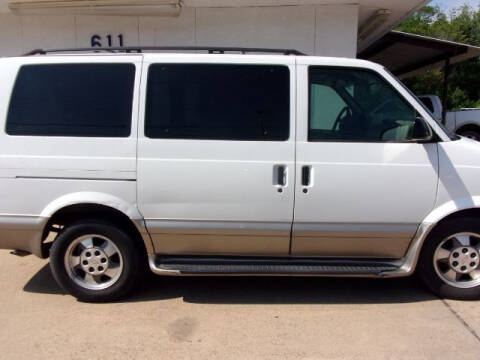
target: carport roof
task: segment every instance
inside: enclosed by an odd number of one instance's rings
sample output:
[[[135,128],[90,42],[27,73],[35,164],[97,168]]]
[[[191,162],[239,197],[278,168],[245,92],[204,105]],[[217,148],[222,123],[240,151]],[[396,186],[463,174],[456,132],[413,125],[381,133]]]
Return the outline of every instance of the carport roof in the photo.
[[[480,47],[439,39],[396,31],[391,31],[386,35],[358,54],[358,58],[369,60],[383,65],[398,76],[405,78],[427,70],[444,66],[448,58],[451,64],[459,62],[472,58],[480,56]]]

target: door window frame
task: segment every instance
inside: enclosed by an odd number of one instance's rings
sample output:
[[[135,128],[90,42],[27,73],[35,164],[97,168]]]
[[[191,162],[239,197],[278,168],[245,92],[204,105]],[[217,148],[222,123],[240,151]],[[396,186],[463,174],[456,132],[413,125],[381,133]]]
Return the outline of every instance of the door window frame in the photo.
[[[298,91],[297,87],[298,77],[296,58],[292,56],[258,57],[254,59],[248,55],[202,54],[179,54],[145,53],[143,56],[143,64],[141,72],[141,81],[139,101],[140,105],[139,109],[138,138],[140,141],[171,142],[184,142],[189,143],[196,142],[200,143],[215,142],[249,143],[262,141],[225,140],[197,139],[164,139],[150,138],[145,135],[145,124],[148,75],[150,66],[156,64],[215,64],[256,65],[279,65],[287,67],[289,71],[289,135],[287,139],[280,141],[264,141],[270,143],[295,142],[297,137],[297,114],[298,108],[297,97]]]
[[[210,141],[238,141],[249,142],[253,141],[260,142],[284,142],[292,139],[292,108],[294,105],[292,100],[292,69],[288,64],[266,63],[248,63],[218,62],[212,63],[190,62],[174,62],[164,61],[162,62],[154,62],[150,63],[145,73],[146,77],[146,88],[145,90],[143,136],[146,138],[160,140],[165,140]],[[287,71],[287,82],[286,86],[288,91],[287,96],[288,100],[287,109],[287,124],[285,137],[276,139],[266,138],[261,139],[247,138],[231,139],[227,137],[200,137],[178,136],[166,137],[158,136],[152,136],[152,134],[147,133],[148,127],[147,128],[148,113],[149,87],[152,68],[154,66],[170,66],[168,65],[193,66],[198,65],[226,67],[230,66],[259,67],[276,67],[281,68]]]
[[[426,127],[430,130],[433,135],[431,142],[436,142],[440,140],[435,130],[420,111],[398,91],[388,79],[378,72],[368,68],[348,66],[338,66],[315,64],[310,64],[306,66],[307,70],[307,79],[306,83],[307,89],[307,121],[306,134],[307,136],[306,141],[310,143],[336,143],[368,143],[389,144],[393,143],[408,144],[413,144],[417,143],[410,140],[400,141],[369,141],[347,140],[330,139],[320,140],[310,140],[311,120],[311,99],[312,101],[311,92],[311,70],[317,68],[323,69],[346,70],[350,70],[360,72],[365,72],[373,74],[381,79],[394,91],[404,103],[417,111],[421,115],[421,119]]]
[[[128,138],[132,137],[133,126],[136,121],[134,116],[137,112],[134,107],[136,98],[138,93],[138,87],[137,80],[140,76],[140,69],[135,62],[95,62],[86,61],[82,62],[59,62],[31,63],[21,64],[16,73],[10,96],[6,110],[6,118],[4,126],[5,135],[17,137],[21,136],[34,137],[52,137],[87,138]],[[42,72],[48,67],[64,67],[89,66],[93,67],[98,66],[107,68],[116,66],[121,65],[132,67],[128,70],[133,71],[131,78],[131,92],[126,99],[130,98],[130,108],[124,115],[127,121],[125,124],[125,133],[115,134],[112,132],[104,134],[93,133],[99,128],[92,125],[91,133],[84,134],[66,131],[64,132],[58,131],[49,133],[45,130],[49,125],[42,124],[38,125],[27,124],[26,127],[33,126],[44,129],[45,132],[37,130],[14,130],[9,127],[14,126],[22,126],[11,120],[14,114],[13,102],[18,100],[14,97],[19,97],[22,90],[25,85],[20,82],[22,71],[26,71],[37,68]],[[79,124],[59,125],[52,125],[52,127],[68,126],[74,129],[81,127]],[[73,106],[78,108],[80,103],[84,102],[83,99],[78,100],[77,97],[73,96],[76,102]],[[69,78],[61,80],[69,84],[73,81]],[[99,103],[105,101],[105,97],[98,98]],[[114,129],[113,124],[109,128]]]
[[[41,58],[39,57],[25,57],[14,63],[6,63],[6,74],[5,81],[10,84],[5,88],[7,101],[0,108],[0,112],[4,117],[5,121],[0,135],[9,138],[35,138],[40,139],[49,138],[56,141],[62,141],[59,139],[64,139],[71,142],[82,141],[94,141],[98,140],[119,141],[138,138],[138,133],[140,104],[142,71],[143,63],[143,54],[132,54],[119,56],[117,55],[89,55],[61,57],[59,56]],[[11,96],[21,67],[29,65],[47,65],[49,64],[56,65],[65,64],[69,65],[78,64],[129,64],[135,66],[135,71],[133,83],[131,120],[130,127],[130,135],[123,137],[94,137],[72,136],[54,136],[32,135],[9,135],[6,131],[6,120],[10,105]]]

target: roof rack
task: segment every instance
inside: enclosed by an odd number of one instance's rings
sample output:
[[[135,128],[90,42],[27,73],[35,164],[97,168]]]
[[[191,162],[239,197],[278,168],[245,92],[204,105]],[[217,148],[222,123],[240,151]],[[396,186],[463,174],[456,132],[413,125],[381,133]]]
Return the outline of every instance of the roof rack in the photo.
[[[207,51],[211,54],[223,54],[226,52],[241,52],[242,54],[251,53],[270,53],[288,55],[307,55],[295,49],[278,49],[256,48],[232,47],[220,47],[198,46],[158,46],[160,47],[152,46],[144,46],[140,47],[114,47],[104,48],[100,47],[84,48],[48,49],[50,50],[36,49],[24,54],[24,56],[41,55],[52,53],[77,52],[97,52],[126,53],[142,53],[146,51]]]

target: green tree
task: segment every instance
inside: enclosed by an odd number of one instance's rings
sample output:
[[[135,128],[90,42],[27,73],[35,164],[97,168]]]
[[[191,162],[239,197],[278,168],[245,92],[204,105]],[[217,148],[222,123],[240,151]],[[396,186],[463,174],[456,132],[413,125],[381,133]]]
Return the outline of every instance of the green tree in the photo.
[[[453,10],[450,14],[446,14],[437,6],[426,6],[422,8],[398,26],[398,30],[411,33],[480,46],[480,8],[475,9],[465,5]],[[457,109],[467,107],[475,107],[480,104],[480,59],[473,59],[453,66],[453,70],[449,80],[449,94],[446,105],[448,109]],[[442,91],[443,71],[437,69],[409,78],[404,81],[416,94],[435,94],[440,96]]]

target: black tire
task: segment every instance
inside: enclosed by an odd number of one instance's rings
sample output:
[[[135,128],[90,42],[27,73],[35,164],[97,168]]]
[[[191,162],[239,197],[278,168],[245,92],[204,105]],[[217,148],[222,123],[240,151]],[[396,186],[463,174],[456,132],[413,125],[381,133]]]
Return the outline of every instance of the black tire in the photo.
[[[480,133],[474,130],[463,130],[458,132],[458,135],[472,139],[478,141],[480,141]]]
[[[54,278],[63,289],[74,296],[81,301],[90,302],[106,302],[116,300],[124,296],[133,289],[141,272],[143,258],[140,248],[132,238],[127,233],[111,224],[95,220],[84,220],[67,226],[58,236],[51,247],[50,254],[50,265]],[[87,289],[74,282],[68,274],[64,260],[68,247],[76,239],[87,234],[95,234],[104,236],[113,242],[118,249],[122,257],[123,265],[119,278],[110,286],[104,289],[98,290]]]
[[[458,300],[476,300],[480,299],[480,285],[469,288],[460,288],[452,286],[445,282],[437,273],[434,266],[434,254],[437,248],[443,240],[455,234],[463,232],[470,232],[480,234],[480,221],[476,218],[459,218],[445,221],[434,228],[427,238],[420,255],[417,271],[418,274],[429,289],[439,297]]]

